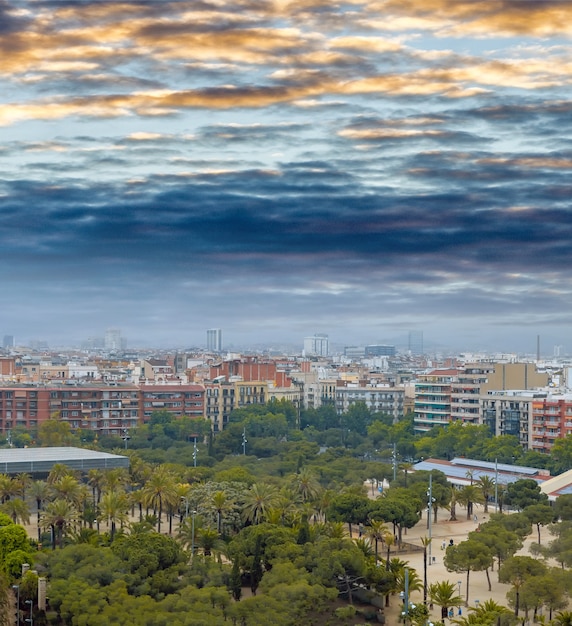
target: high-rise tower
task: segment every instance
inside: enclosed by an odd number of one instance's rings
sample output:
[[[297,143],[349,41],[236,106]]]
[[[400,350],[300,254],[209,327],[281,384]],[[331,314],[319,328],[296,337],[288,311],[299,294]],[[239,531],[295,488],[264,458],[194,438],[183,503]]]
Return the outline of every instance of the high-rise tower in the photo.
[[[211,352],[222,352],[222,329],[207,329],[207,350]]]

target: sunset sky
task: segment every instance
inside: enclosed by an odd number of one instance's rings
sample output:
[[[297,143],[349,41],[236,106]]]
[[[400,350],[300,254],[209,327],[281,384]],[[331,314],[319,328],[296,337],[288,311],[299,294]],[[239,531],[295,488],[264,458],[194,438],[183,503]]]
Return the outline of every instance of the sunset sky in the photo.
[[[567,0],[211,0],[118,2],[99,0],[0,0],[0,335],[13,334],[19,342],[39,337],[59,346],[119,327],[132,345],[205,345],[207,327],[222,327],[226,345],[301,343],[304,336],[320,331],[339,345],[397,341],[411,330],[423,330],[426,344],[450,349],[535,351],[537,334],[547,355],[555,345],[572,354],[572,45],[572,3]]]

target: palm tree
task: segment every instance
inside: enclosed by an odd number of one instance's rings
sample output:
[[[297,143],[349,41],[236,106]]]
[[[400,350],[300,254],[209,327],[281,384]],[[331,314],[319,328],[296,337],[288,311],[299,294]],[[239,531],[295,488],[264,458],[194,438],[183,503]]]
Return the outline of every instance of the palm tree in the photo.
[[[94,508],[99,504],[105,483],[105,472],[100,469],[92,469],[88,471],[87,480],[92,489]]]
[[[224,490],[219,490],[212,494],[212,503],[216,511],[217,515],[217,531],[220,536],[222,533],[222,528],[223,514],[228,508],[230,504],[227,494]]]
[[[45,526],[51,527],[53,535],[53,549],[57,546],[63,547],[63,539],[67,530],[77,519],[77,512],[74,506],[66,500],[62,499],[58,499],[48,504],[43,512],[42,519]]]
[[[427,566],[428,548],[433,540],[427,536],[421,537],[421,541],[423,548],[423,566],[424,570],[423,591],[423,599],[425,606],[427,603],[427,590],[428,592],[427,583]]]
[[[292,477],[292,486],[294,491],[301,499],[304,502],[317,499],[321,491],[321,487],[314,473],[310,469],[303,467],[299,472]]]
[[[128,518],[127,512],[129,507],[129,501],[127,495],[121,490],[112,490],[104,493],[100,501],[101,518],[106,519],[110,530],[110,541],[113,542],[115,535],[117,522],[124,523]]]
[[[450,516],[449,521],[457,521],[456,512],[456,506],[458,499],[458,490],[453,484],[451,487],[451,491],[449,505]]]
[[[48,500],[49,492],[49,488],[48,484],[44,481],[33,481],[30,487],[29,492],[30,496],[35,499],[36,503],[37,511],[37,517],[38,535],[40,538],[40,516],[43,503]]]
[[[207,528],[203,528],[198,530],[197,535],[197,541],[198,547],[202,548],[204,556],[210,556],[213,550],[221,543],[219,539],[219,535],[216,530]]]
[[[572,611],[559,611],[553,619],[551,623],[555,626],[572,626]]]
[[[243,519],[253,524],[257,524],[264,520],[270,508],[274,507],[278,499],[278,494],[273,486],[263,483],[254,483],[246,493],[243,511]]]
[[[120,489],[124,489],[125,485],[129,484],[129,476],[124,468],[114,468],[106,471],[104,475],[104,491],[116,491]]]
[[[487,475],[483,475],[479,477],[477,485],[481,492],[482,497],[484,504],[484,512],[487,513],[488,511],[488,501],[490,497],[494,494],[495,490],[495,480]]]
[[[391,547],[395,542],[395,535],[388,529],[383,536],[383,542],[385,543],[387,551],[386,556],[386,570],[389,571],[390,569],[390,557]]]
[[[372,561],[376,559],[376,555],[372,546],[371,541],[363,538],[359,538],[354,540],[356,546],[363,554],[367,560],[372,560]]]
[[[440,582],[434,583],[429,586],[429,594],[430,602],[435,604],[441,607],[441,619],[444,620],[448,615],[448,608],[460,606],[463,604],[463,599],[457,594],[458,586],[454,583],[447,581],[442,581]]]
[[[48,476],[47,481],[50,485],[58,481],[63,477],[68,475],[75,476],[75,472],[68,466],[62,463],[55,463],[52,467]]]
[[[30,520],[30,513],[28,503],[20,498],[13,498],[0,505],[0,509],[5,513],[11,517],[15,524],[20,523],[29,524]]]
[[[82,487],[78,480],[72,475],[66,474],[51,483],[51,488],[55,495],[56,499],[63,499],[73,504],[77,504],[80,502],[82,494]]]
[[[366,534],[369,538],[375,542],[375,548],[376,560],[378,555],[378,543],[384,540],[384,536],[389,530],[387,526],[383,521],[379,521],[372,519],[369,526],[366,530]]]
[[[344,522],[327,522],[324,527],[325,535],[330,538],[335,539],[344,539],[347,535],[347,531]]]
[[[26,491],[32,482],[31,476],[27,473],[20,473],[15,476],[14,481],[19,491],[19,494],[24,501],[26,497]]]
[[[469,520],[473,514],[473,505],[476,503],[481,503],[483,498],[480,489],[474,485],[466,485],[459,490],[457,497],[458,502],[466,506],[467,512],[467,520]]]
[[[151,476],[145,485],[142,490],[143,496],[143,501],[146,506],[151,506],[158,515],[158,526],[157,531],[160,532],[163,509],[171,503],[177,498],[177,493],[176,484],[173,476],[164,466],[159,466]]]
[[[0,474],[0,503],[3,503],[10,499],[10,497],[18,493],[18,487],[14,480],[9,475],[5,474]]]

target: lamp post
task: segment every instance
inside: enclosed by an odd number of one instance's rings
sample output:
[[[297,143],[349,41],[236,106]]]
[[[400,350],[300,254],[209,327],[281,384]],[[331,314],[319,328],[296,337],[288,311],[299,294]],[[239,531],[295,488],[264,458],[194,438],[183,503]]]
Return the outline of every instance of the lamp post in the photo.
[[[191,538],[191,563],[193,562],[194,558],[195,535],[195,517],[197,512],[198,511],[194,510],[191,512],[192,516]]]
[[[457,581],[458,589],[458,595],[461,596],[461,589],[462,581],[460,580]]]
[[[197,463],[197,453],[198,449],[197,447],[197,443],[196,436],[194,439],[193,452],[192,456],[193,460],[193,465],[196,469]]]
[[[428,537],[429,541],[428,546],[428,551],[429,565],[431,565],[432,558],[431,554],[432,532],[432,514],[433,504],[435,500],[432,496],[432,473],[429,476],[429,487],[427,492],[428,500],[428,510],[427,508],[428,519],[427,523],[428,527]]]
[[[499,512],[498,511],[498,458],[495,458],[495,513]]]
[[[17,626],[20,626],[20,589],[19,585],[14,584],[16,585],[12,585],[12,589],[16,592],[17,596],[16,601],[16,622]]]
[[[397,456],[396,443],[394,443],[393,446],[392,458],[393,474],[393,478],[394,482],[396,480],[397,472]]]
[[[30,624],[30,626],[33,626],[33,601],[31,600],[27,600],[24,602],[30,606],[30,617],[25,619],[26,622]]]
[[[124,448],[127,449],[128,447],[128,440],[130,439],[129,434],[129,432],[127,428],[123,428],[123,432]]]
[[[242,437],[242,441],[243,455],[246,455],[246,445],[247,441],[246,437],[245,428],[243,430]]]

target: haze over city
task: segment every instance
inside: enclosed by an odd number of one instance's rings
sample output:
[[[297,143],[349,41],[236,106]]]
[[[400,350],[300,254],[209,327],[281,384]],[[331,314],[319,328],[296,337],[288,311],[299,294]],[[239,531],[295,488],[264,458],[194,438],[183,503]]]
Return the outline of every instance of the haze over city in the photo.
[[[570,172],[572,165],[570,110],[572,4],[568,2],[351,0],[347,3],[240,0],[235,2],[0,0],[0,288],[2,295],[0,333],[65,345],[112,327],[121,328],[132,345],[202,345],[207,328],[220,327],[231,344],[302,342],[303,336],[324,332],[337,344],[396,342],[411,330],[423,331],[426,345],[450,349],[536,351],[537,334],[547,355],[558,344],[571,353],[570,324],[572,318]]]

